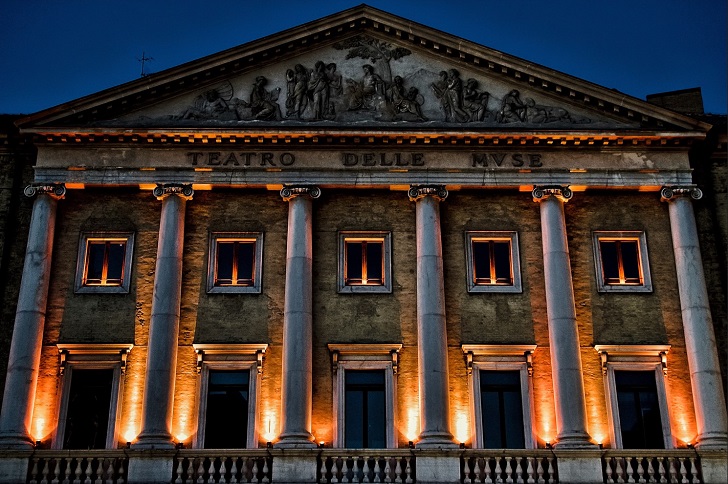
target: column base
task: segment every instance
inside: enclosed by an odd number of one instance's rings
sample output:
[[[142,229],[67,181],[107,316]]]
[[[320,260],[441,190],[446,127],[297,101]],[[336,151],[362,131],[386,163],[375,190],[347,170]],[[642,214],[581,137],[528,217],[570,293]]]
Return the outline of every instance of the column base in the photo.
[[[697,436],[695,446],[697,449],[712,450],[724,450],[728,449],[728,434],[721,432],[710,433],[702,434]]]
[[[156,449],[163,450],[171,450],[175,449],[175,444],[170,434],[163,433],[153,434],[152,432],[147,434],[140,434],[137,439],[138,440],[131,445],[132,449],[143,450],[152,450]]]
[[[452,434],[445,432],[427,432],[420,435],[415,445],[419,449],[454,449],[458,448],[458,444],[454,442]]]
[[[314,441],[314,437],[309,433],[303,432],[301,433],[291,433],[281,434],[278,441],[274,444],[274,448],[287,449],[307,449],[316,448],[316,444]]]
[[[592,449],[598,449],[598,445],[591,441],[590,436],[585,433],[575,433],[571,434],[567,434],[558,436],[553,448],[562,449],[583,449],[587,450]]]
[[[34,449],[35,445],[33,441],[29,436],[20,434],[13,433],[13,434],[7,433],[9,434],[0,435],[0,449],[29,450]]]

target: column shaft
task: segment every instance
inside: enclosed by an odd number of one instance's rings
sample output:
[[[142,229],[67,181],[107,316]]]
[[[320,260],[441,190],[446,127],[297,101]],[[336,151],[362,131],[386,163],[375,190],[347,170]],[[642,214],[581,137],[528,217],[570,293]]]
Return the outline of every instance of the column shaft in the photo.
[[[31,448],[35,439],[31,434],[31,422],[39,370],[51,265],[57,202],[56,198],[50,194],[40,193],[34,201],[13,333],[11,343],[0,420],[0,448]],[[34,436],[40,438],[46,436]]]
[[[695,219],[691,200],[684,196],[678,196],[669,202],[669,212],[686,348],[698,429],[697,448],[728,448],[728,420],[715,338],[699,244]]]
[[[282,379],[282,396],[281,434],[277,447],[290,448],[315,446],[311,432],[312,418],[312,202],[309,196],[303,194],[289,199],[287,251],[284,308]]]
[[[135,448],[173,448],[172,421],[180,312],[185,209],[186,199],[176,194],[169,194],[163,198],[159,234],[148,345],[142,417],[142,428]]]
[[[572,278],[568,248],[563,203],[557,196],[548,195],[540,201],[546,300],[555,406],[556,407],[557,447],[591,447],[590,437],[587,431],[586,407],[579,339],[576,318]]]
[[[416,204],[417,287],[418,365],[421,432],[417,446],[421,448],[451,446],[455,446],[450,428],[450,417],[447,340],[442,250],[439,207],[439,200],[433,196],[428,195],[417,199]]]

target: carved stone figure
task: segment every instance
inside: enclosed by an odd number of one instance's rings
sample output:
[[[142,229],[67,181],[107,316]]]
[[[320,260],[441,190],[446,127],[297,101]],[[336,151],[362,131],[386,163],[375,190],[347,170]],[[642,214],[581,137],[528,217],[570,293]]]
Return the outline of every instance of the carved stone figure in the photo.
[[[181,115],[177,118],[184,119],[222,119],[235,120],[236,116],[229,103],[233,101],[232,95],[234,90],[229,82],[209,90],[196,97],[191,106]]]
[[[502,99],[500,111],[496,114],[496,121],[500,123],[521,122],[526,119],[526,106],[520,98],[519,90],[513,89]]]
[[[288,69],[286,73],[287,87],[286,112],[286,117],[294,117],[300,120],[308,104],[308,96],[307,96],[309,80],[309,76],[308,72],[304,66],[300,64],[296,64],[293,70]]]
[[[411,50],[401,47],[395,47],[391,44],[365,35],[359,35],[338,43],[334,44],[334,48],[340,50],[349,49],[345,59],[359,58],[364,59],[378,66],[383,80],[389,84],[392,80],[392,76],[390,62],[412,54]]]
[[[267,79],[263,76],[258,76],[255,80],[250,96],[250,101],[246,102],[242,100],[238,100],[236,104],[236,109],[239,119],[280,120],[281,116],[280,108],[277,102],[280,92],[280,88],[276,88],[270,91],[265,90]],[[250,109],[249,115],[245,110]]]
[[[416,120],[421,121],[427,120],[423,115],[421,109],[421,104],[425,101],[416,87],[405,88],[402,76],[395,76],[392,84],[387,91],[387,101],[390,103],[396,119],[396,114],[408,114]],[[410,120],[405,117],[404,120]]]
[[[361,82],[357,82],[349,79],[347,79],[349,94],[350,98],[349,103],[349,110],[353,111],[358,110],[380,110],[384,100],[385,84],[379,75],[374,72],[373,66],[366,64],[362,67],[364,74]]]
[[[463,108],[470,113],[470,120],[477,122],[483,121],[485,119],[487,112],[487,107],[490,94],[487,92],[477,90],[478,83],[475,79],[471,78],[467,80],[463,89]]]

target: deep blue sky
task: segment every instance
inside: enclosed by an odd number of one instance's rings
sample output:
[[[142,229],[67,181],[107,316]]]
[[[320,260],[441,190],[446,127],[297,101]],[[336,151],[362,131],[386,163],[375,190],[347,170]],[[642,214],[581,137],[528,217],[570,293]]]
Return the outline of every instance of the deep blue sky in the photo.
[[[357,5],[361,0],[274,0],[203,1],[179,0],[2,0],[0,7],[0,113],[31,113],[139,78],[142,51],[155,59],[148,67],[154,73]],[[701,86],[706,112],[727,113],[727,0],[485,0],[367,0],[369,5],[533,62],[642,99],[648,94]]]

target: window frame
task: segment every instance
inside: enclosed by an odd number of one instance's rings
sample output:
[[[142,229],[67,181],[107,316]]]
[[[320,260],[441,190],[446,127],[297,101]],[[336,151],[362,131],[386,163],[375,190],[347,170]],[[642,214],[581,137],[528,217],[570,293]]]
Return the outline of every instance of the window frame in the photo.
[[[57,419],[54,431],[51,438],[51,448],[55,450],[63,450],[67,414],[74,370],[82,370],[109,369],[113,370],[111,386],[111,394],[107,427],[106,441],[104,449],[116,449],[120,441],[120,422],[122,411],[122,401],[126,360],[134,344],[59,344],[57,346],[60,361],[59,374],[61,381],[58,388],[57,409],[55,415]]]
[[[592,236],[596,279],[598,292],[653,292],[649,262],[645,231],[593,231]],[[638,259],[640,264],[639,268],[642,280],[642,284],[608,284],[604,281],[602,254],[600,244],[601,241],[622,241],[620,240],[633,241],[637,241],[639,255]]]
[[[522,293],[522,279],[520,265],[520,255],[518,239],[518,233],[515,231],[465,231],[465,238],[466,270],[466,279],[468,293],[479,293],[483,292],[494,293]],[[473,242],[499,241],[506,241],[507,239],[510,243],[510,263],[512,279],[512,284],[479,284],[475,282],[475,273],[473,247]]]
[[[468,373],[468,386],[470,398],[471,446],[480,449],[484,449],[484,437],[482,417],[481,390],[480,371],[519,371],[523,419],[524,449],[536,449],[537,445],[534,406],[532,355],[537,345],[462,345],[462,349],[465,354]]]
[[[208,247],[207,293],[262,293],[262,271],[263,249],[263,232],[210,232]],[[235,242],[255,242],[254,258],[253,265],[253,284],[248,286],[238,285],[230,285],[224,286],[216,285],[216,267],[218,244],[220,240]]]
[[[676,440],[672,433],[667,390],[665,383],[665,377],[667,373],[667,354],[671,345],[594,345],[595,349],[600,355],[605,388],[611,447],[617,449],[623,449],[621,425],[620,423],[615,371],[633,371],[654,372],[665,449],[676,449]]]
[[[124,294],[129,293],[131,280],[133,254],[134,248],[134,232],[95,231],[81,233],[78,246],[77,263],[74,292],[79,294],[110,293]],[[123,275],[121,284],[117,285],[88,285],[85,283],[87,271],[88,241],[109,241],[124,240],[126,244],[122,273]]]
[[[391,232],[387,231],[340,231],[338,234],[338,293],[392,293],[391,246]],[[376,285],[355,285],[347,284],[346,243],[354,241],[382,241],[382,256],[383,266],[382,271],[383,283]]]
[[[268,346],[267,344],[192,344],[197,356],[198,389],[197,394],[197,426],[191,442],[192,448],[199,449],[204,449],[205,435],[205,427],[210,370],[224,370],[246,370],[250,371],[248,394],[248,425],[245,448],[251,449],[258,448],[261,438],[259,434],[260,422],[258,409],[260,398],[260,390],[263,367],[263,357]]]
[[[397,394],[396,381],[399,353],[403,344],[328,344],[332,359],[333,381],[333,444],[333,448],[345,448],[345,392],[346,386],[345,377],[346,371],[365,370],[383,370],[385,375],[385,409],[386,448],[397,448],[396,417]]]

